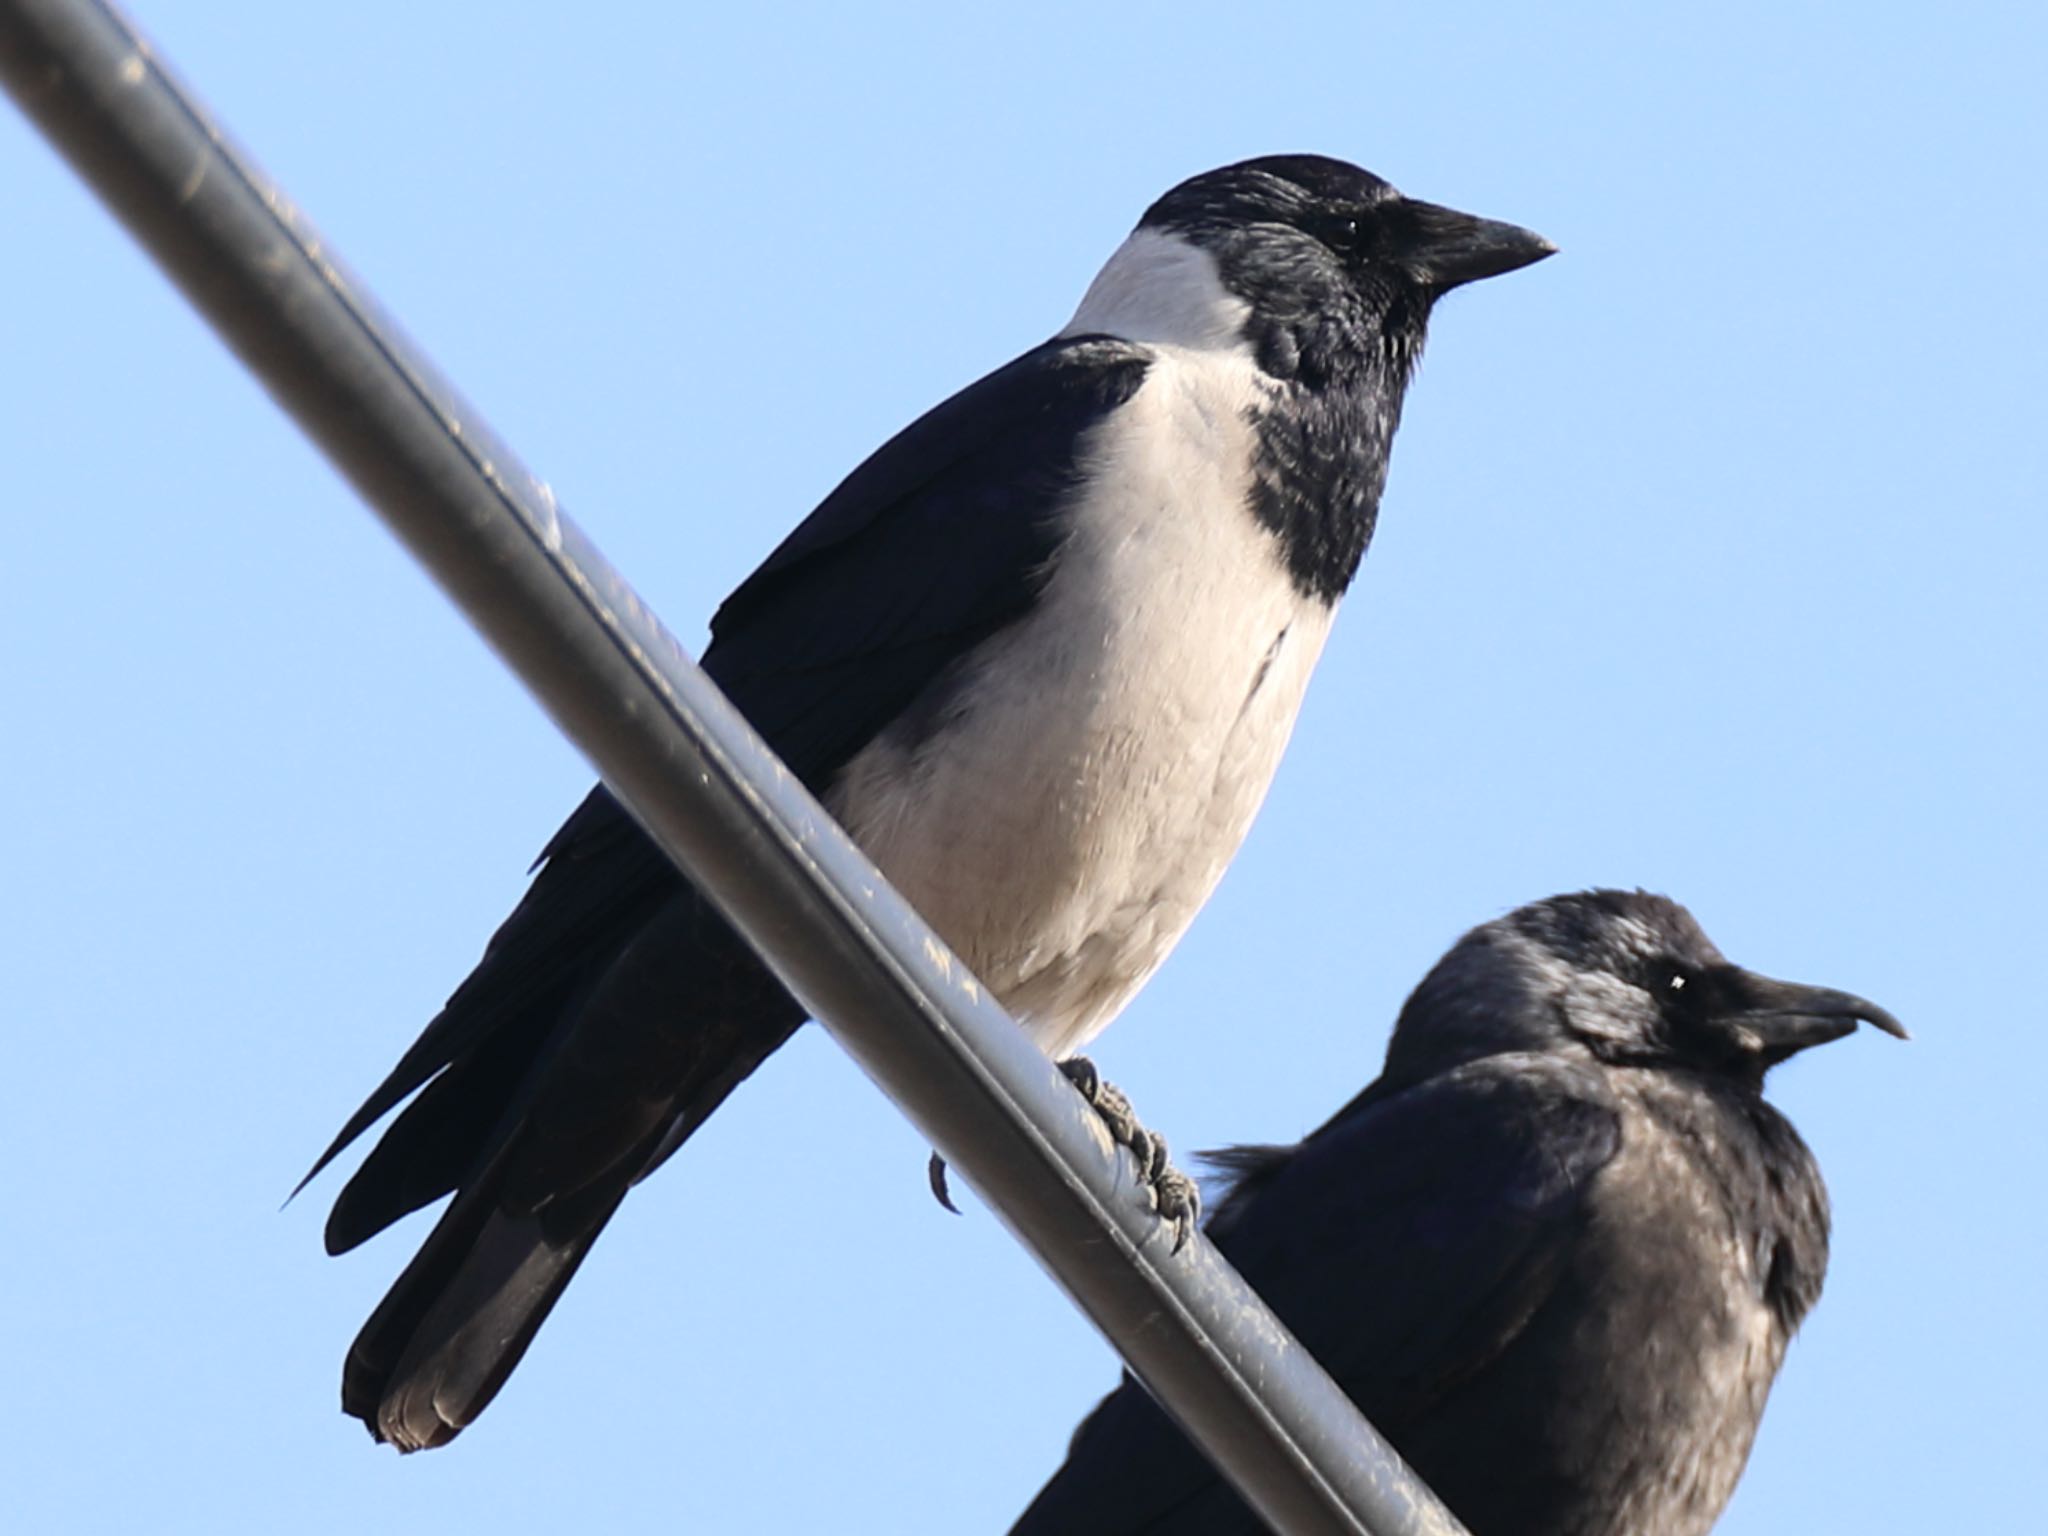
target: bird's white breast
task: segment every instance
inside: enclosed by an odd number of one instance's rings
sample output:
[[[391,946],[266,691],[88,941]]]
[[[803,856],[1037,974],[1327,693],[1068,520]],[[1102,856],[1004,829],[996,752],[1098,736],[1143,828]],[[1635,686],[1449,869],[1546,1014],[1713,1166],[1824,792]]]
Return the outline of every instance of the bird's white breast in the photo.
[[[1072,330],[1143,330],[1158,354],[1136,395],[1096,429],[1062,544],[1036,607],[973,655],[942,726],[886,732],[848,764],[827,803],[884,872],[1053,1055],[1074,1052],[1112,1018],[1178,941],[1241,842],[1273,776],[1331,621],[1331,609],[1292,586],[1276,538],[1250,511],[1251,411],[1264,379],[1239,345],[1176,345],[1162,330],[1210,343],[1198,310],[1233,302],[1198,267],[1181,293],[1181,322],[1155,284],[1138,284],[1145,311],[1122,328],[1099,279]]]

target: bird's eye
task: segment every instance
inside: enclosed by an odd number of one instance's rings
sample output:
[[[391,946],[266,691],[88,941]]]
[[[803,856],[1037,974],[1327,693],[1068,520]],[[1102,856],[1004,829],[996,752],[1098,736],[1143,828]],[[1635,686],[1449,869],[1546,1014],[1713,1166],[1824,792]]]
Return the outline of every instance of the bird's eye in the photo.
[[[1672,960],[1666,960],[1656,964],[1647,979],[1651,993],[1661,1007],[1687,1012],[1706,1004],[1710,989],[1708,976],[1698,968]]]

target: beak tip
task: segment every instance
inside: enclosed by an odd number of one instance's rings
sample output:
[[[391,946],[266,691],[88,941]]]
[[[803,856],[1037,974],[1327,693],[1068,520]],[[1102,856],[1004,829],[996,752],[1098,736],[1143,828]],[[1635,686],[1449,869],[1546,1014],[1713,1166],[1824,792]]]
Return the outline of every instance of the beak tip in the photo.
[[[1440,292],[1519,270],[1558,252],[1557,244],[1536,232],[1509,222],[1483,218],[1434,204],[1409,200],[1405,205],[1415,223],[1409,255],[1416,276]]]
[[[1744,971],[1740,984],[1750,1003],[1739,1017],[1762,1035],[1767,1043],[1781,1048],[1778,1060],[1814,1045],[1846,1038],[1864,1024],[1900,1040],[1911,1040],[1908,1030],[1892,1013],[1863,997],[1836,989],[1783,982]]]

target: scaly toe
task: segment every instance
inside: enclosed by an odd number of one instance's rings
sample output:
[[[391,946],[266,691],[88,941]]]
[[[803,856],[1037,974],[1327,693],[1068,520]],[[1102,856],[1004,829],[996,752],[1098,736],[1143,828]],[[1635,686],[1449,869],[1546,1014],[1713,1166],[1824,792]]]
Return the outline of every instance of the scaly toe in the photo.
[[[1176,1254],[1182,1251],[1198,1229],[1201,1206],[1200,1187],[1189,1177],[1169,1165],[1162,1170],[1153,1187],[1160,1219],[1173,1227],[1174,1237],[1171,1251]]]

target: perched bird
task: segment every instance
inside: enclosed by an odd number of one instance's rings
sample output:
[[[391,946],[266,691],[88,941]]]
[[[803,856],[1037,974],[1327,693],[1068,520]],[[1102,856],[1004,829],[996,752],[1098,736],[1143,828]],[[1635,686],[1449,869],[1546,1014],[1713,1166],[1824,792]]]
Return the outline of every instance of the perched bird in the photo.
[[[1371,537],[1400,409],[1433,303],[1453,287],[1533,263],[1553,247],[1528,231],[1406,198],[1379,178],[1332,158],[1258,159],[1191,178],[1153,204],[1057,335],[927,413],[861,464],[719,608],[702,665],[743,714],[1048,1053],[1065,1059],[1105,1026],[1166,956],[1220,877],[1265,794],[1331,621]],[[325,1238],[340,1253],[443,1194],[457,1196],[348,1352],[343,1407],[402,1450],[444,1444],[496,1394],[629,1186],[663,1160],[805,1019],[801,1008],[601,787],[549,841],[530,889],[442,1011],[342,1130],[314,1170],[417,1090],[335,1202]]]
[[[1474,1536],[1695,1536],[1711,1527],[1735,1488],[1788,1341],[1819,1295],[1827,1261],[1829,1206],[1820,1173],[1794,1127],[1762,1098],[1765,1073],[1800,1050],[1849,1035],[1861,1020],[1904,1039],[1892,1015],[1849,993],[1770,980],[1728,963],[1685,909],[1658,895],[1601,890],[1540,901],[1471,931],[1438,963],[1401,1010],[1381,1077],[1299,1146],[1241,1148],[1220,1158],[1236,1178],[1208,1226],[1217,1245]],[[1251,1536],[1265,1527],[1137,1385],[1128,1379],[1077,1430],[1067,1459],[1010,1536]]]

